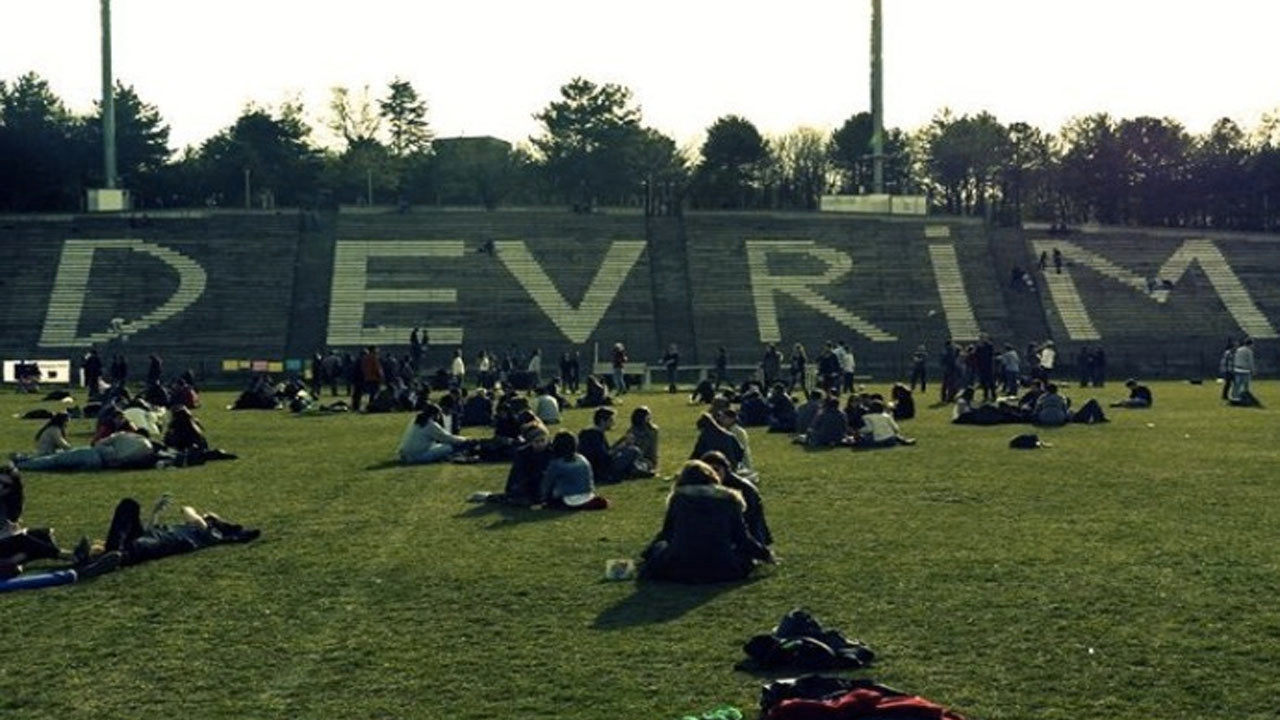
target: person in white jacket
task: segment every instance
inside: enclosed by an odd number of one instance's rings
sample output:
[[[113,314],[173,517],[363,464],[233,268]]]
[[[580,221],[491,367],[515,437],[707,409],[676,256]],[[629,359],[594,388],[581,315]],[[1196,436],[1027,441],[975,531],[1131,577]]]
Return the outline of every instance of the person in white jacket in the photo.
[[[432,403],[427,403],[424,408],[410,423],[403,434],[399,448],[399,460],[405,464],[424,464],[438,462],[448,459],[451,455],[475,443],[470,439],[449,433],[441,424],[442,414],[440,407]]]
[[[1231,392],[1231,400],[1238,401],[1250,393],[1250,385],[1251,377],[1255,370],[1255,364],[1252,338],[1246,338],[1235,351],[1232,362],[1232,369],[1234,374]]]

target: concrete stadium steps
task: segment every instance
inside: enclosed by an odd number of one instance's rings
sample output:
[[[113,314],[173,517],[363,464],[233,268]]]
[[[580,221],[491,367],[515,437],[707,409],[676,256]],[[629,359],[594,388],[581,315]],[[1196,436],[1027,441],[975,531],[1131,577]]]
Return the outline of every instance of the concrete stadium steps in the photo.
[[[414,211],[410,213],[182,212],[152,216],[0,216],[0,354],[4,357],[79,357],[90,336],[107,332],[113,317],[133,331],[128,340],[100,343],[103,353],[126,351],[136,372],[155,351],[175,370],[188,365],[214,373],[224,359],[298,359],[325,345],[347,348],[371,342],[406,352],[409,328],[430,327],[428,366],[440,366],[461,341],[469,361],[479,349],[540,348],[548,374],[562,351],[577,347],[586,363],[618,341],[628,344],[634,362],[656,363],[668,343],[678,343],[685,364],[710,364],[719,346],[728,348],[730,365],[753,365],[770,339],[787,353],[799,341],[815,356],[826,339],[851,342],[863,373],[884,381],[902,378],[917,344],[926,344],[933,374],[939,342],[949,334],[966,341],[981,331],[1018,346],[1048,336],[1056,340],[1067,372],[1081,345],[1105,345],[1113,374],[1196,375],[1215,368],[1223,339],[1247,331],[1259,338],[1259,362],[1264,370],[1279,368],[1280,238],[1164,231],[1103,231],[1051,236],[1039,231],[991,230],[974,221],[811,214],[693,213],[681,218],[650,218],[627,212],[582,216],[560,211]],[[1006,286],[1013,263],[1030,268],[1039,249],[1061,246],[1069,262],[1063,275],[1037,273],[1041,294],[1013,293]],[[1174,279],[1173,291],[1146,292],[1146,277]]]
[[[988,262],[974,263],[970,253],[986,254],[981,227],[959,223],[882,221],[834,216],[743,216],[735,222],[724,216],[687,216],[692,297],[699,357],[711,357],[720,345],[730,349],[731,363],[756,362],[762,353],[762,341],[776,341],[787,356],[795,343],[802,343],[813,357],[826,340],[847,340],[854,349],[860,371],[887,377],[900,377],[917,345],[924,343],[933,351],[951,331],[951,323],[961,318],[959,334],[976,334],[976,328],[999,334],[1004,330],[1002,306],[997,289],[990,287]],[[941,293],[935,255],[965,259],[965,265],[945,264],[940,277],[955,293]]]
[[[604,356],[615,341],[625,343],[637,360],[656,359],[660,353],[654,321],[654,295],[644,217],[637,215],[578,216],[563,212],[487,212],[418,211],[401,215],[341,215],[338,222],[336,263],[363,261],[344,257],[343,247],[368,243],[355,254],[368,254],[364,281],[343,279],[360,277],[361,268],[350,266],[336,275],[330,303],[347,318],[364,302],[363,326],[366,334],[407,349],[409,327],[426,326],[430,343],[447,349],[429,351],[428,364],[441,365],[460,338],[469,361],[477,350],[504,351],[513,345],[525,352],[537,347],[542,350],[544,372],[549,372],[562,351],[577,349],[588,362],[597,347]],[[380,258],[379,252],[422,253],[423,244],[431,244],[435,258]],[[330,333],[328,343],[341,345],[350,335]]]
[[[190,366],[213,372],[225,357],[281,357],[291,314],[291,294],[297,250],[297,220],[294,215],[249,215],[167,219],[117,216],[82,216],[43,229],[43,237],[5,234],[4,248],[23,257],[24,298],[30,292],[31,303],[12,303],[19,309],[5,318],[20,323],[14,333],[4,332],[4,355],[27,354],[45,357],[79,357],[91,339],[105,354],[124,353],[137,377],[149,353],[162,355],[171,371]],[[202,269],[213,263],[223,276],[211,282]],[[122,319],[125,339],[112,331],[111,320]]]
[[[1066,359],[1074,358],[1080,345],[1104,345],[1113,366],[1134,375],[1150,368],[1161,375],[1213,375],[1225,339],[1250,334],[1258,342],[1263,366],[1271,364],[1277,348],[1276,318],[1280,318],[1280,289],[1276,282],[1276,268],[1280,266],[1280,243],[1277,239],[1242,235],[1207,237],[1194,231],[1165,232],[1107,231],[1055,237],[1028,234],[1028,245],[1033,254],[1060,248],[1066,261],[1061,275],[1051,265],[1038,277],[1046,288],[1043,299],[1046,317]],[[1173,289],[1148,291],[1147,279],[1173,280]]]
[[[63,239],[72,236],[72,219],[37,221],[14,216],[0,220],[0,304],[0,350],[6,358],[45,356],[56,357],[56,353],[40,354],[37,350]]]

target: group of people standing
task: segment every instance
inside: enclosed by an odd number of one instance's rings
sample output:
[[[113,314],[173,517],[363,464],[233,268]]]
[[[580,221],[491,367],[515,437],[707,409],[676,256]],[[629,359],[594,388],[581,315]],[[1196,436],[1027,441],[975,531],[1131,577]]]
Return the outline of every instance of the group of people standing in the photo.
[[[1247,337],[1237,343],[1234,339],[1228,339],[1219,363],[1219,376],[1223,383],[1222,399],[1238,404],[1257,404],[1251,392],[1251,380],[1256,368],[1252,338]]]

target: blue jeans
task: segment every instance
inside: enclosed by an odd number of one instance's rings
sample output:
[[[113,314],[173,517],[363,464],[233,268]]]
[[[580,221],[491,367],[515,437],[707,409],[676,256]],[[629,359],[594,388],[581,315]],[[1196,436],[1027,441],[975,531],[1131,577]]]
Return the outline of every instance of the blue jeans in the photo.
[[[95,447],[81,447],[50,455],[46,455],[19,461],[15,464],[21,470],[41,471],[54,470],[97,470],[102,469],[103,463],[101,455]]]
[[[1231,395],[1232,399],[1238,400],[1246,393],[1250,393],[1251,372],[1245,372],[1235,371],[1231,391]]]
[[[614,389],[615,393],[622,393],[627,391],[624,369],[615,367],[613,371]]]
[[[442,443],[424,451],[414,454],[406,455],[402,454],[400,459],[403,464],[428,464],[442,461],[448,458],[454,451],[453,446]]]

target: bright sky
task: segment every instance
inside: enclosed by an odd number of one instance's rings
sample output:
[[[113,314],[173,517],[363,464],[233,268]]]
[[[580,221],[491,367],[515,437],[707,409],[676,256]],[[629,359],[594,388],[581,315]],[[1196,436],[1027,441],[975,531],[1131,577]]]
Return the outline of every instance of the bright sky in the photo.
[[[531,116],[557,97],[558,88],[575,75],[631,87],[646,122],[684,145],[700,143],[705,129],[721,115],[740,114],[774,136],[804,126],[831,129],[856,112],[868,109],[870,0],[655,0],[633,3],[602,0],[235,0],[113,0],[114,75],[158,108],[171,127],[172,146],[198,143],[233,122],[246,102],[274,105],[294,95],[303,101],[313,126],[320,127],[332,86],[370,87],[379,96],[395,75],[409,80],[429,104],[428,120],[438,136],[487,134],[518,142],[539,131]],[[1224,115],[1253,128],[1263,112],[1280,107],[1280,0],[883,0],[886,124],[911,130],[924,124],[944,105],[959,113],[990,110],[1003,122],[1024,121],[1054,132],[1071,116],[1106,111],[1118,117],[1171,116],[1200,133]],[[0,79],[12,80],[30,69],[42,74],[74,111],[87,111],[100,92],[99,0],[0,0]]]

